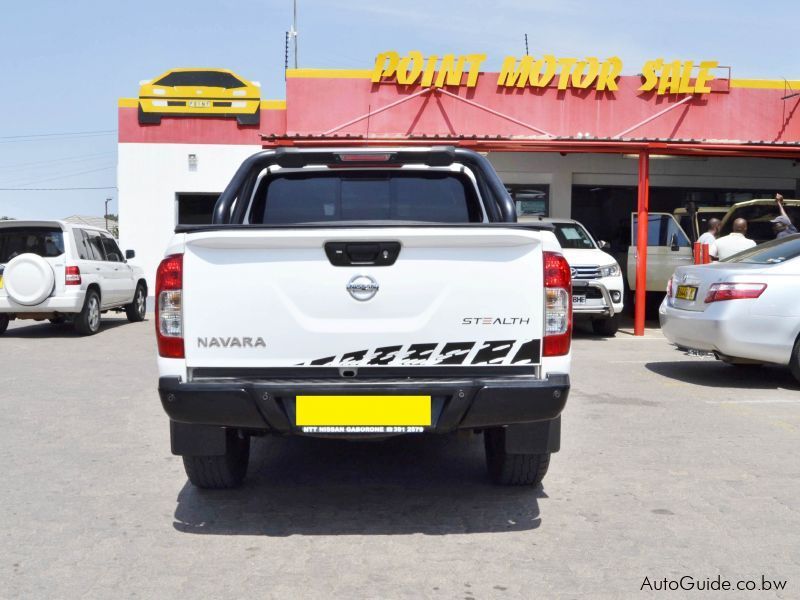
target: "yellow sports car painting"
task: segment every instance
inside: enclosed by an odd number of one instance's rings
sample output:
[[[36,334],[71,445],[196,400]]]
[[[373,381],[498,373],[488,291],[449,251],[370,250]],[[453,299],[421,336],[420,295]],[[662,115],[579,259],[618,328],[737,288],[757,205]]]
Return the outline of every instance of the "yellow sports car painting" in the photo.
[[[239,125],[258,125],[260,121],[260,83],[251,82],[226,69],[196,68],[178,68],[172,69],[152,80],[140,82],[138,115],[140,124],[159,124],[163,116],[174,116],[235,117]]]

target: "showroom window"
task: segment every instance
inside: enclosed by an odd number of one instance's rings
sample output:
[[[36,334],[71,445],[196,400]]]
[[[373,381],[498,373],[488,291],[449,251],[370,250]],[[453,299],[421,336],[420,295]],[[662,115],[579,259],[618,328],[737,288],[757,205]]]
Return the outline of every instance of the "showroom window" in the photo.
[[[508,184],[505,186],[514,201],[518,216],[548,216],[549,212],[549,184]]]
[[[176,193],[177,207],[177,225],[195,225],[210,224],[212,220],[213,210],[220,193]]]

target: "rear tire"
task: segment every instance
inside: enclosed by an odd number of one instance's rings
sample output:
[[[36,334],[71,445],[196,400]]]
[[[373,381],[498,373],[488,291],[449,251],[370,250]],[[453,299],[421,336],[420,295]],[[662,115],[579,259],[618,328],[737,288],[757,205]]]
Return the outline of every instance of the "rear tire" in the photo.
[[[504,485],[520,485],[535,486],[541,483],[547,472],[550,460],[550,453],[533,454],[512,454],[507,452],[505,448],[505,428],[492,428],[484,431],[484,441],[487,465],[490,478],[495,484]]]
[[[95,290],[91,289],[87,291],[82,311],[75,317],[74,326],[77,333],[84,336],[88,336],[96,334],[100,328],[100,296]]]
[[[7,330],[10,320],[9,316],[5,314],[0,314],[0,335],[1,335]]]
[[[146,292],[144,284],[139,283],[136,288],[134,295],[133,301],[129,304],[125,306],[126,315],[129,322],[140,322],[145,319],[146,309]]]
[[[800,336],[794,346],[791,357],[789,366],[791,373],[798,382],[800,382]],[[2,331],[2,324],[0,324],[0,331]]]
[[[602,319],[592,320],[592,327],[595,334],[610,337],[615,336],[619,328],[619,319],[618,315],[614,315],[614,316]]]
[[[250,448],[250,436],[240,437],[237,431],[228,430],[226,441],[226,454],[216,456],[183,456],[184,469],[189,480],[194,486],[204,489],[229,489],[237,487],[243,482],[248,468]]]

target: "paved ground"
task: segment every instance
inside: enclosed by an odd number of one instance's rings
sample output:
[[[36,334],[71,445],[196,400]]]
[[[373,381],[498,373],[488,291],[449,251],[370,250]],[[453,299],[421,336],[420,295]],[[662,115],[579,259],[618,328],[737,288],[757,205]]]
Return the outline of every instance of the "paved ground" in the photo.
[[[698,579],[789,579],[786,592],[752,592],[751,597],[800,598],[800,387],[777,367],[743,371],[673,350],[654,329],[641,339],[622,334],[610,341],[579,333],[575,343],[573,389],[565,415],[562,452],[555,456],[543,489],[497,489],[486,482],[480,439],[407,438],[380,444],[293,439],[256,441],[248,485],[235,492],[200,492],[187,485],[180,461],[169,454],[168,427],[157,397],[152,321],[134,325],[113,317],[93,339],[47,325],[13,325],[0,340],[0,465],[0,596],[12,598],[185,598],[226,597],[293,598],[600,598],[664,596],[639,592],[643,582],[690,575]]]

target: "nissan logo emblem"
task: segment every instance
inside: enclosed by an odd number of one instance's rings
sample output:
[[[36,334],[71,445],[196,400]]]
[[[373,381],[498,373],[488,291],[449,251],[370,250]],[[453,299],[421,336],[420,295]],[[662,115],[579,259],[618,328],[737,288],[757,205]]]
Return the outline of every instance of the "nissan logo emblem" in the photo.
[[[369,300],[375,296],[379,289],[379,285],[375,279],[370,276],[364,275],[356,275],[350,279],[346,286],[347,290],[354,299],[360,301],[365,301]]]

